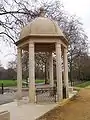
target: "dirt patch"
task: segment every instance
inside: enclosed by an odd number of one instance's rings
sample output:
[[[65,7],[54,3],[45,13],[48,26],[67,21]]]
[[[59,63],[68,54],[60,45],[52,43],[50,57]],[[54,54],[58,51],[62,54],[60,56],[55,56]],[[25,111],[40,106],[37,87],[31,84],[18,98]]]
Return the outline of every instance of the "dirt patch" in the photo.
[[[75,99],[71,101],[67,104],[64,104],[66,105],[60,107],[60,106],[52,110],[43,116],[39,119],[37,120],[90,120],[90,89],[82,89],[75,98]]]

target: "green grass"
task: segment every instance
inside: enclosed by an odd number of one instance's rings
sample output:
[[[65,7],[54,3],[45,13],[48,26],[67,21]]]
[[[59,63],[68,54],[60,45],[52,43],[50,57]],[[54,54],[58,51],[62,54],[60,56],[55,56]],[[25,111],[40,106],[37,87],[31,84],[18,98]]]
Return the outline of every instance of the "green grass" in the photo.
[[[1,88],[3,82],[4,87],[16,86],[17,85],[17,81],[15,80],[0,80],[0,86]]]
[[[1,88],[3,82],[4,87],[8,87],[15,86],[17,85],[17,81],[15,80],[0,80],[0,86]],[[37,78],[36,83],[44,83],[46,81],[44,80],[38,80]]]
[[[77,87],[84,88],[90,85],[90,81],[86,81],[86,82],[78,84],[78,85],[75,86]]]
[[[44,83],[46,81],[44,80],[35,79],[37,80],[34,82],[39,83]]]
[[[2,82],[3,82],[4,87],[8,87],[15,86],[17,85],[17,81],[15,80],[0,80],[0,86],[1,88]],[[90,86],[90,81],[85,81],[87,82],[81,83],[79,84],[74,87],[84,88],[88,86]],[[36,82],[37,83],[44,83],[46,81],[44,80],[37,79]]]

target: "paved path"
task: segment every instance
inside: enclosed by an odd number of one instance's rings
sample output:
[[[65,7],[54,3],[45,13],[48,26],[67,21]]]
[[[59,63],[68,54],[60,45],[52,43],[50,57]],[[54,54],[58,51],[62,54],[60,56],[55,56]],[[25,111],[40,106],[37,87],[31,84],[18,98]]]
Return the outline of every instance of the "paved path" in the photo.
[[[42,118],[38,120],[90,120],[90,89],[82,89],[79,93],[74,100],[71,101],[67,104],[61,107],[58,107],[47,114]]]
[[[16,97],[16,92],[7,92],[3,94],[0,94],[0,105],[3,104],[10,103],[8,102],[13,102]],[[23,97],[28,96],[28,91],[23,91]]]
[[[13,93],[4,93],[6,94],[1,95],[3,94],[0,94],[0,105],[3,104],[11,102],[15,99],[15,94]]]
[[[54,108],[54,106],[55,108],[57,104],[42,104],[44,105],[37,104],[39,105],[35,104],[29,104],[31,103],[26,104],[23,104],[19,106],[18,107],[16,102],[11,102],[13,103],[3,104],[5,105],[0,105],[0,112],[3,111],[8,110],[10,113],[10,120],[34,120],[39,117],[46,113],[48,111]]]

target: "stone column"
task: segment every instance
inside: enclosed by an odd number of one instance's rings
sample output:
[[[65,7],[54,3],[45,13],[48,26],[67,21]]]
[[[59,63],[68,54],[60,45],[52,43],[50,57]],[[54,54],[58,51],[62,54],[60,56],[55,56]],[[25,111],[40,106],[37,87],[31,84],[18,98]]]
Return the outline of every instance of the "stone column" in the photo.
[[[53,58],[52,53],[53,52],[49,53],[49,59],[48,57],[49,61],[49,74],[50,86],[53,87],[54,87],[53,72]]]
[[[60,43],[56,43],[56,68],[57,82],[57,97],[58,101],[62,100],[63,97],[62,92],[62,65],[61,52],[61,44]]]
[[[68,91],[69,93],[68,89],[69,85],[68,87],[68,63],[67,52],[67,48],[64,48],[63,63],[64,65],[64,84],[66,88],[66,97],[69,97],[69,94]]]
[[[29,101],[32,103],[36,102],[35,101],[35,68],[34,63],[35,65],[34,54],[34,43],[30,42],[29,43]]]
[[[21,58],[22,56],[22,52],[21,48],[18,48],[17,51],[17,99],[22,99],[22,62]]]

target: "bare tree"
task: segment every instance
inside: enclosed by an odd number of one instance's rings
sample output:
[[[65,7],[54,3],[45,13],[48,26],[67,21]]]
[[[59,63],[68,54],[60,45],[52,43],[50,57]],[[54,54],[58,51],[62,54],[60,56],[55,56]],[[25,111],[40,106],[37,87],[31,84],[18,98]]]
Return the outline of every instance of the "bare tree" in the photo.
[[[69,15],[65,13],[63,6],[60,2],[61,1],[56,1],[58,0],[47,2],[49,1],[39,2],[38,0],[33,2],[21,0],[12,0],[11,2],[7,0],[1,0],[0,9],[0,23],[2,30],[1,32],[0,30],[0,36],[2,39],[3,40],[7,41],[11,44],[15,44],[15,42],[19,39],[20,33],[21,28],[27,24],[28,24],[28,22],[32,21],[35,17],[39,16],[39,9],[42,5],[43,6],[46,12],[46,16],[53,19],[57,21],[59,26],[61,27],[66,37],[69,42],[68,50],[69,52],[68,56],[69,60],[70,79],[71,82],[72,80],[72,72],[74,63],[74,59],[78,57],[79,57],[79,55],[84,53],[85,52],[86,52],[87,45],[86,44],[87,39],[88,39],[83,29],[83,25],[76,16],[69,16]],[[40,59],[42,59],[40,64],[43,65],[45,62],[45,57],[46,57],[43,53],[43,57],[40,56],[42,56],[41,53],[38,53],[37,56],[37,61]]]

